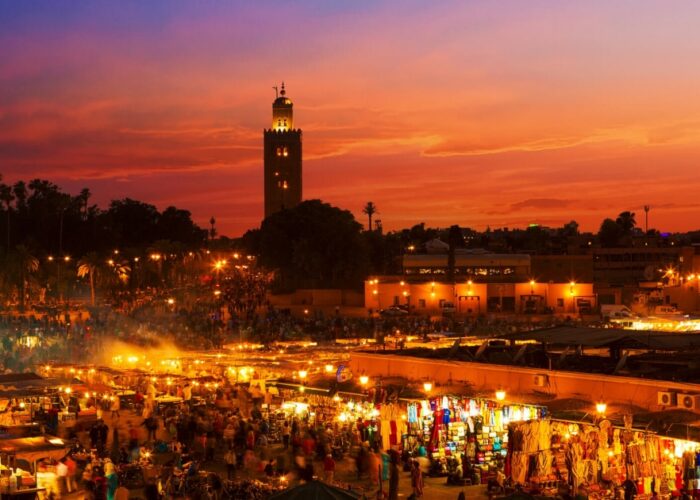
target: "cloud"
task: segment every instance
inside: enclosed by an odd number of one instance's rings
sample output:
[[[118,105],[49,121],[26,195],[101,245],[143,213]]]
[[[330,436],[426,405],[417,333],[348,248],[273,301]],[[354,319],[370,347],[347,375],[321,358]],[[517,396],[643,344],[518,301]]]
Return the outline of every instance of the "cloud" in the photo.
[[[546,210],[566,208],[576,202],[576,200],[568,200],[549,198],[535,198],[524,200],[510,205],[511,210],[519,210],[527,208],[542,209]]]

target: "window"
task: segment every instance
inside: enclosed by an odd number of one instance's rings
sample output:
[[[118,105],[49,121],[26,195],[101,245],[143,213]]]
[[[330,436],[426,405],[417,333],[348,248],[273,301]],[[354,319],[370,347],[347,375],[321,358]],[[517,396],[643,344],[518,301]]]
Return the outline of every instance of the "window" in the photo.
[[[557,301],[557,307],[564,307],[564,299],[562,298],[558,298]]]
[[[426,300],[424,299],[419,299],[418,302],[418,307],[424,309],[426,308]]]
[[[285,157],[289,156],[288,155],[288,149],[287,147],[283,147],[282,154]]]
[[[281,147],[277,147],[276,150],[276,155],[279,156],[277,157],[282,156],[282,149]]]

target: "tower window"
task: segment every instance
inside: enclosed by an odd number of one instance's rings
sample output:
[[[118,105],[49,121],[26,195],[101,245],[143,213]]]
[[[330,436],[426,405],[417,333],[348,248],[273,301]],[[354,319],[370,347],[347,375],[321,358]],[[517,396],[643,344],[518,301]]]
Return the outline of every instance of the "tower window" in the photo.
[[[287,147],[283,147],[282,153],[284,157],[287,157],[288,155],[288,149]]]
[[[276,155],[279,156],[277,157],[282,156],[282,148],[278,147],[276,149]]]
[[[288,187],[287,181],[283,181],[282,187],[283,189],[287,189]]]

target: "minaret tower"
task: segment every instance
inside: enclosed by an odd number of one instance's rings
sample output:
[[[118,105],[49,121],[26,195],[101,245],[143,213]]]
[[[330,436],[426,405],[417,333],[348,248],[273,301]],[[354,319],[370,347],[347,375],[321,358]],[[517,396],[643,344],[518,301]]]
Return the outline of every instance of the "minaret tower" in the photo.
[[[265,218],[278,211],[294,207],[302,201],[302,146],[301,142],[302,130],[294,129],[293,112],[293,103],[287,96],[283,82],[280,90],[274,87],[277,95],[272,107],[272,128],[264,130],[264,182]]]

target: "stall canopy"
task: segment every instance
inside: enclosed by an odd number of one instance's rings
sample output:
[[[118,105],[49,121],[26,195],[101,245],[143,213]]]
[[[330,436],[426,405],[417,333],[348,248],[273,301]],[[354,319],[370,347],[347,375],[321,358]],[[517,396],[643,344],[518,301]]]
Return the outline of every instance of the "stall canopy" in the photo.
[[[9,374],[4,374],[0,375],[0,398],[13,397],[18,395],[40,393],[53,384],[50,381],[34,373],[13,373]]]
[[[515,341],[533,341],[555,346],[578,346],[594,348],[609,348],[644,349],[671,351],[675,352],[700,349],[700,334],[686,333],[674,333],[650,331],[640,332],[625,330],[568,326],[558,326],[554,327],[504,335],[500,338]]]
[[[312,481],[276,494],[270,497],[270,500],[356,500],[361,497],[359,494],[349,490],[344,490],[319,481]]]
[[[28,437],[0,440],[0,450],[4,452],[12,452],[19,458],[32,462],[44,458],[51,458],[57,460],[64,457],[69,449],[69,445],[59,438],[48,436],[39,436],[35,437]]]

